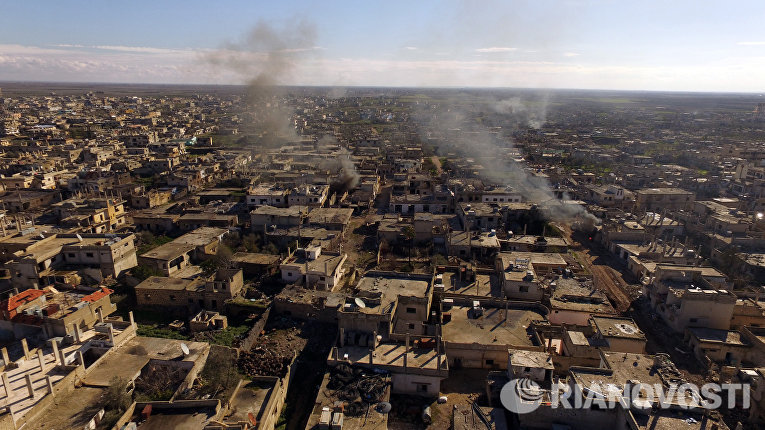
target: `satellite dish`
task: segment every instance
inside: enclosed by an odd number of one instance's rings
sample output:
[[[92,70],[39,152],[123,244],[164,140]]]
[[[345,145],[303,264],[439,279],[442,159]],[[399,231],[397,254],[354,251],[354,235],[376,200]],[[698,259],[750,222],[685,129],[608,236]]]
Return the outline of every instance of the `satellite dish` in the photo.
[[[376,407],[377,412],[384,414],[385,414],[389,413],[392,409],[392,405],[388,402],[380,402]]]
[[[360,308],[364,308],[367,306],[361,298],[355,298],[354,301],[356,305]]]
[[[76,234],[76,236],[79,242],[82,242],[83,240],[82,236],[80,234]]]
[[[185,357],[186,356],[190,354],[190,351],[188,347],[185,343],[181,343],[180,346],[181,349]]]

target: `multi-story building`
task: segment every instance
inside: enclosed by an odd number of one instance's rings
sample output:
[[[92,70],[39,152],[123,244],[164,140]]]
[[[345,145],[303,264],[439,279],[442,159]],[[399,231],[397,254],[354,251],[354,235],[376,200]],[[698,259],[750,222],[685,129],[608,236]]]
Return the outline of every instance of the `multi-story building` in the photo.
[[[684,209],[683,210],[691,209],[695,200],[695,193],[677,188],[647,188],[636,191],[636,208],[640,211],[649,211],[658,212]]]
[[[61,270],[84,270],[92,276],[118,277],[125,271],[137,265],[136,251],[134,245],[135,238],[134,234],[119,235],[76,234],[56,234],[45,237],[14,253],[13,259],[9,264],[12,284],[20,289],[35,288],[54,283]]]
[[[73,198],[52,204],[53,212],[61,225],[76,227],[82,232],[98,234],[119,229],[126,225],[126,214],[124,206],[125,201],[117,198],[108,197],[104,198]]]

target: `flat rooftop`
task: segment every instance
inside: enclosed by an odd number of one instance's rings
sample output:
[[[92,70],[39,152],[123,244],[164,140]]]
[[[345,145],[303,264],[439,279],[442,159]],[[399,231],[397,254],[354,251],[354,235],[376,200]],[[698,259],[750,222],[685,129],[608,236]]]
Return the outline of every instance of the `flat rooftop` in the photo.
[[[258,265],[274,265],[279,263],[280,259],[279,255],[257,253],[241,252],[236,252],[232,257],[232,261],[239,263],[251,264]]]
[[[431,282],[420,277],[410,276],[407,274],[385,274],[379,273],[378,276],[363,276],[356,287],[359,291],[358,296],[365,301],[366,307],[358,310],[361,312],[375,314],[387,313],[392,303],[396,302],[399,296],[407,297],[426,298],[429,292],[431,286]]]
[[[169,429],[184,430],[195,430],[204,428],[216,414],[215,408],[209,407],[190,406],[185,408],[169,409],[154,407],[151,416],[146,420],[139,423],[136,429],[145,430],[165,430]],[[141,410],[137,408],[132,419],[134,421],[139,421],[141,417]]]
[[[742,338],[740,333],[737,331],[733,331],[696,327],[692,327],[687,329],[701,341],[704,342],[711,342],[722,343],[728,345],[742,346],[747,344]]]
[[[191,244],[181,243],[173,241],[159,246],[148,251],[139,256],[143,258],[149,258],[159,260],[171,260],[194,250],[196,246]]]
[[[308,214],[309,223],[319,225],[327,223],[331,223],[335,224],[339,223],[346,224],[348,223],[353,213],[353,208],[315,208]]]
[[[500,245],[499,240],[496,235],[492,235],[489,233],[482,233],[478,234],[475,232],[457,231],[452,234],[449,240],[450,246],[466,246],[486,248],[495,248],[499,249]]]
[[[145,365],[151,360],[195,362],[203,358],[209,349],[209,344],[204,342],[183,341],[171,339],[136,336],[123,344],[89,370],[82,382],[87,385],[105,387],[110,385],[110,381],[115,376],[130,380],[138,376]],[[189,355],[185,356],[181,348],[182,343],[186,344],[190,351]]]
[[[187,244],[197,246],[203,246],[207,245],[213,241],[218,239],[228,233],[227,229],[212,227],[200,227],[179,237],[170,243]],[[225,217],[229,217],[229,215],[225,215]]]
[[[310,259],[298,252],[294,252],[293,256],[287,258],[281,265],[295,265],[300,266],[301,270],[305,270],[305,266],[307,262],[309,272],[319,272],[327,274],[333,274],[337,268],[347,257],[345,254],[336,255],[327,253],[323,253],[319,255],[314,259]]]
[[[656,384],[664,385],[658,370],[654,365],[654,356],[642,354],[607,352],[602,352],[608,368],[571,367],[570,373],[581,387],[599,387],[606,397],[617,396],[623,393],[625,385],[631,380],[650,385]]]
[[[134,288],[138,290],[148,289],[155,290],[159,289],[169,291],[180,291],[189,289],[193,289],[195,290],[200,283],[200,281],[177,277],[151,276],[143,281]]]
[[[399,372],[403,369],[406,345],[397,343],[382,343],[378,345],[373,353],[372,362],[372,366],[379,367],[389,370],[395,370]],[[407,368],[414,369],[426,369],[435,371],[439,370],[436,350],[432,348],[414,348],[410,344],[410,350],[407,356]],[[368,347],[352,346],[345,346],[347,347],[337,348],[337,360],[343,360],[346,353],[348,356],[348,361],[352,364],[358,364],[364,366],[369,366],[369,358],[370,350]],[[441,361],[441,371],[449,370],[446,356],[442,354]]]
[[[460,281],[458,273],[450,272],[444,272],[443,279],[444,291],[459,294],[492,297],[496,297],[500,298],[504,296],[501,284],[495,275],[480,274],[476,274],[476,278],[474,282],[464,281]]]
[[[648,188],[642,189],[637,191],[637,194],[648,194],[663,195],[672,194],[679,195],[688,194],[692,194],[692,192],[688,191],[678,188]]]
[[[444,341],[448,343],[501,345],[516,346],[534,346],[527,333],[527,329],[532,321],[546,319],[543,315],[534,311],[519,309],[508,309],[507,319],[505,319],[505,309],[495,308],[484,309],[483,314],[477,318],[468,318],[468,312],[471,306],[455,306],[448,310],[443,311],[451,314],[451,321],[442,325],[442,336]]]
[[[644,333],[640,330],[635,322],[630,318],[617,317],[599,316],[593,316],[592,319],[598,330],[606,337],[617,338],[639,339],[646,340]]]
[[[501,258],[503,269],[507,269],[511,263],[515,265],[518,260],[528,260],[528,264],[534,265],[557,266],[563,267],[567,266],[567,263],[563,256],[559,253],[529,252],[523,252],[516,251],[512,252],[500,252],[497,258]]]
[[[584,312],[615,313],[615,311],[608,300],[605,294],[595,289],[591,281],[581,281],[571,278],[564,278],[562,277],[556,280],[556,285],[549,303],[553,309],[561,309]]]

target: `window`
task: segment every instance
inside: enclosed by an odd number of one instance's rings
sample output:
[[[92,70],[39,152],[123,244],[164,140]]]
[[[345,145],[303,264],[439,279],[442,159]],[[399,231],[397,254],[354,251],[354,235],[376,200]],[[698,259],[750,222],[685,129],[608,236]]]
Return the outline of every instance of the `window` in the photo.
[[[413,330],[415,329],[415,325],[413,323],[409,323],[408,325],[408,329]]]
[[[530,372],[530,367],[524,367],[524,372]]]
[[[169,297],[170,301],[174,301],[176,300],[176,296],[174,295],[170,295]]]
[[[75,254],[73,253],[68,253],[68,257],[71,258],[75,258]]]
[[[428,390],[428,385],[430,384],[417,384],[417,388],[416,391],[419,392],[427,392]]]
[[[89,258],[93,258],[94,257],[94,253],[90,252],[86,252],[86,256]]]
[[[519,288],[519,292],[523,293],[527,293],[529,291],[529,287],[527,286],[520,286]]]
[[[416,312],[416,308],[411,307],[407,307],[406,310],[407,313],[411,314],[415,314]]]
[[[494,360],[492,359],[487,359],[486,361],[486,365],[494,365]]]

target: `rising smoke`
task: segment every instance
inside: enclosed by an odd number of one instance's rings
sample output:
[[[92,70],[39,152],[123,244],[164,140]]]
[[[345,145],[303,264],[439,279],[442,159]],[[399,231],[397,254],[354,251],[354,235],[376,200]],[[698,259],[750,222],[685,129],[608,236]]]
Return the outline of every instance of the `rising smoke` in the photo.
[[[333,190],[340,192],[350,191],[356,188],[360,181],[360,176],[354,162],[352,161],[350,152],[346,148],[340,147],[336,153],[335,159],[325,160],[320,166],[321,169],[330,171],[334,176],[330,184]],[[319,146],[335,145],[339,146],[339,143],[333,136],[325,135],[318,142]]]
[[[542,102],[531,103],[518,97],[498,100],[473,93],[463,93],[449,98],[442,103],[431,104],[415,113],[426,135],[432,138],[440,153],[454,152],[461,157],[475,160],[482,167],[481,174],[483,180],[494,185],[509,186],[522,195],[525,201],[536,204],[548,220],[589,228],[599,223],[598,219],[578,205],[566,204],[556,198],[546,177],[533,174],[525,164],[514,159],[517,153],[511,133],[516,127],[540,128],[547,117],[548,94],[535,97]],[[501,124],[501,129],[493,124]]]
[[[314,25],[304,20],[296,20],[292,24],[278,28],[268,23],[261,22],[254,26],[240,41],[227,43],[220,49],[205,55],[205,60],[223,73],[232,73],[247,83],[246,100],[248,109],[245,113],[245,132],[266,137],[271,142],[277,140],[286,141],[299,139],[293,119],[293,110],[284,101],[285,90],[284,85],[289,83],[303,62],[317,55],[320,50],[316,45],[317,32]]]

